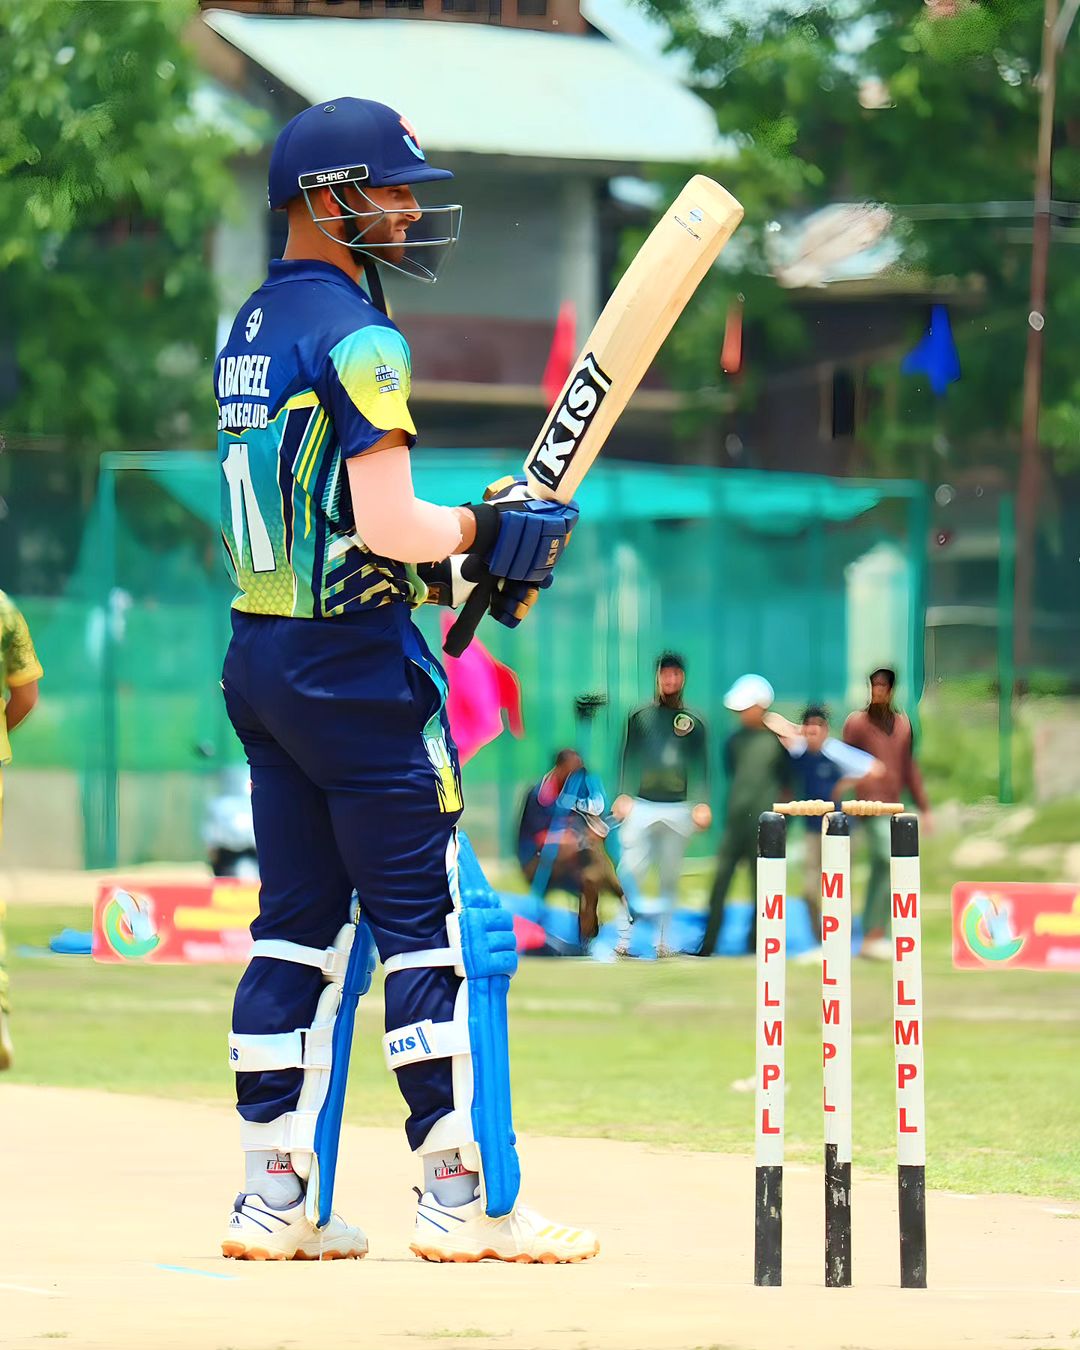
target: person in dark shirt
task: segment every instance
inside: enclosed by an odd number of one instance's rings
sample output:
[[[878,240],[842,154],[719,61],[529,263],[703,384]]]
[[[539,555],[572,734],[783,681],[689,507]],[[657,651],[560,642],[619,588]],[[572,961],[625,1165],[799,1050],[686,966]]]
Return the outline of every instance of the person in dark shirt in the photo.
[[[764,718],[766,726],[778,736],[790,755],[795,795],[802,800],[830,801],[839,808],[842,795],[852,790],[857,780],[880,772],[881,766],[873,757],[831,736],[827,709],[817,704],[806,707],[799,726],[776,714],[768,713]],[[806,817],[805,822],[804,851],[804,899],[810,914],[814,934],[820,939],[821,839],[824,817]]]
[[[583,948],[599,931],[598,905],[601,894],[609,894],[623,900],[623,890],[602,841],[606,831],[603,799],[594,783],[590,783],[581,757],[573,748],[558,751],[551,770],[529,790],[524,802],[518,833],[518,857],[525,879],[542,895],[552,888],[563,889],[578,897],[579,939]]]
[[[653,863],[658,870],[660,920],[657,936],[657,955],[670,955],[665,929],[676,902],[678,883],[688,842],[695,830],[709,828],[712,810],[707,803],[707,738],[702,717],[684,706],[685,666],[679,655],[665,651],[657,662],[655,700],[634,710],[628,719],[620,776],[620,793],[612,807],[614,817],[621,822],[623,876],[632,878],[631,903],[639,908],[643,887]]]
[[[757,824],[761,813],[772,809],[773,803],[787,796],[791,776],[791,761],[782,744],[766,726],[765,715],[775,696],[771,684],[760,675],[748,674],[739,678],[724,696],[725,707],[737,714],[741,725],[726,742],[724,759],[728,790],[724,828],[719,847],[705,933],[698,955],[712,956],[721,929],[728,890],[739,863],[745,860],[750,872],[753,918],[747,951],[754,952],[756,940]]]

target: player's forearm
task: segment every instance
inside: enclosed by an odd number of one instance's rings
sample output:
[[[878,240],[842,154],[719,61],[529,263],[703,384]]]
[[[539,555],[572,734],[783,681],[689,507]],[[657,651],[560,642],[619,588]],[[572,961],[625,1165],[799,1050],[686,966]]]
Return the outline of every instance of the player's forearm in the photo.
[[[14,730],[29,714],[37,703],[38,697],[38,682],[33,682],[12,688],[6,706],[6,724],[9,732]]]
[[[921,773],[917,764],[913,757],[908,757],[905,778],[909,789],[918,809],[926,813],[930,808]]]
[[[356,456],[347,461],[356,532],[370,550],[378,555],[411,564],[434,562],[468,550],[475,540],[476,520],[469,508],[440,506],[416,497],[412,481],[409,449],[404,446],[395,446],[371,454]]]
[[[618,793],[636,796],[640,786],[640,756],[636,746],[626,745],[620,763],[620,769],[618,781]]]
[[[692,802],[706,802],[709,798],[709,791],[707,767],[703,764],[691,763],[687,778],[687,799]]]

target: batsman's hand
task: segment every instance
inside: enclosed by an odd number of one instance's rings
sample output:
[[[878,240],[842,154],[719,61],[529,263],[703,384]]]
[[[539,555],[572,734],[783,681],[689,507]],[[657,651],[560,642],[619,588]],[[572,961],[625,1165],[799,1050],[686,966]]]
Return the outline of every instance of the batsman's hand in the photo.
[[[565,549],[579,514],[577,504],[541,501],[530,494],[523,476],[500,479],[486,489],[483,503],[468,505],[476,520],[476,535],[462,570],[464,579],[476,584],[443,646],[449,656],[458,657],[467,647],[483,615],[489,612],[504,626],[517,627],[537,597],[539,590],[551,584],[553,569]]]
[[[499,479],[485,490],[483,502],[469,507],[477,521],[476,539],[470,551],[480,556],[491,575],[499,580],[530,583],[534,588],[548,578],[566,547],[579,516],[576,501],[567,504],[539,500],[530,494],[524,476]]]
[[[538,596],[540,591],[550,587],[554,576],[550,573],[537,585],[516,581],[501,581],[493,591],[488,611],[496,621],[511,629],[516,628],[527,615]]]

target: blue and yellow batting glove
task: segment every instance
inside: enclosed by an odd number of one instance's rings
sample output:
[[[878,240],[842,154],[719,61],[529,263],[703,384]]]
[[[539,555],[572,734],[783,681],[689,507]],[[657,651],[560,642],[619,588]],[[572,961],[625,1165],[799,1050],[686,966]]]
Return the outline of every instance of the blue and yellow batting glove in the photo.
[[[477,520],[477,532],[472,551],[481,558],[493,577],[500,581],[529,583],[536,588],[547,579],[564,551],[579,516],[577,502],[565,504],[540,500],[530,494],[524,476],[503,478],[487,487],[482,504],[469,505]]]

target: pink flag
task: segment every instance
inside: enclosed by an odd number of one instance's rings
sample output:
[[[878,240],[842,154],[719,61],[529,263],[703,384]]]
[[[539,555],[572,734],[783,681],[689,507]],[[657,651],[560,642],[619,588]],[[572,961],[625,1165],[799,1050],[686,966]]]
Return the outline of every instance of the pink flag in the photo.
[[[519,681],[512,669],[496,660],[479,639],[474,637],[470,645],[460,657],[442,656],[449,683],[447,710],[452,736],[458,748],[461,762],[465,763],[504,730],[503,711],[510,731],[517,738],[524,734]],[[444,639],[453,621],[451,614],[443,614],[442,631]]]
[[[542,385],[549,408],[553,406],[571,372],[576,354],[576,309],[573,301],[564,301],[560,306],[556,322],[553,339],[542,378]]]
[[[743,299],[737,298],[729,304],[720,359],[721,370],[727,374],[734,375],[741,372],[743,356]]]

